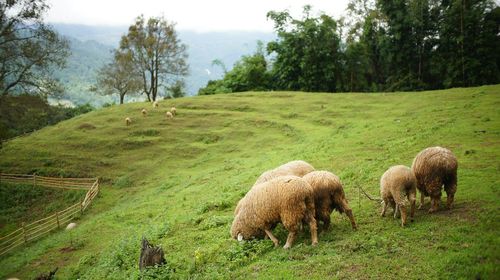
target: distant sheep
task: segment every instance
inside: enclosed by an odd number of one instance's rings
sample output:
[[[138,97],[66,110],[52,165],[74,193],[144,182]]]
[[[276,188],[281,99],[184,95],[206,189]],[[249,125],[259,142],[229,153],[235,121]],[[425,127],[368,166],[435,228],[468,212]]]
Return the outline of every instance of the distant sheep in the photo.
[[[291,247],[301,226],[303,221],[309,224],[311,235],[312,245],[318,244],[317,235],[317,225],[314,216],[315,211],[314,204],[313,190],[309,184],[299,177],[293,176],[283,176],[258,185],[251,188],[250,190],[240,202],[240,208],[232,224],[231,231],[231,236],[239,241],[262,237],[266,235],[272,240],[276,247],[279,243],[278,239],[270,232],[280,221],[289,232],[287,240],[284,248],[286,249]]]
[[[129,126],[132,122],[131,118],[129,117],[125,118],[126,127],[127,126]]]
[[[158,108],[159,106],[159,105],[158,101],[154,101],[153,104],[153,108]]]
[[[399,211],[401,214],[401,226],[405,226],[407,215],[406,208],[409,203],[410,207],[410,220],[413,221],[415,209],[416,191],[417,181],[413,172],[408,166],[398,165],[390,168],[382,175],[380,182],[380,188],[383,207],[381,214],[381,216],[385,216],[386,211],[389,204],[394,210],[394,218],[396,218]]]
[[[350,220],[353,229],[358,229],[351,209],[348,204],[340,178],[328,171],[314,171],[305,175],[303,178],[313,189],[316,215],[315,216],[317,222],[322,221],[325,229],[328,229],[330,225],[330,217],[333,210],[336,210],[340,213],[345,213]]]
[[[417,187],[421,194],[420,210],[423,206],[425,196],[430,196],[431,200],[431,206],[428,213],[434,212],[438,210],[441,196],[441,189],[444,184],[444,189],[447,194],[447,208],[451,209],[454,199],[454,195],[457,189],[457,172],[458,164],[457,159],[451,151],[445,148],[439,147],[429,147],[420,152],[415,158],[412,165],[412,169],[417,179]]]
[[[146,109],[142,109],[141,114],[142,112],[143,117],[146,117],[147,115],[147,110]]]
[[[272,170],[267,171],[260,175],[260,176],[257,180],[254,185],[256,185],[267,181],[280,176],[292,175],[302,177],[306,174],[315,170],[313,166],[305,161],[299,160],[295,160],[282,165]]]
[[[168,119],[172,119],[173,118],[173,114],[170,112],[166,112],[166,118]]]
[[[171,107],[170,112],[173,113],[171,114],[175,116],[176,114],[176,108],[175,107]]]

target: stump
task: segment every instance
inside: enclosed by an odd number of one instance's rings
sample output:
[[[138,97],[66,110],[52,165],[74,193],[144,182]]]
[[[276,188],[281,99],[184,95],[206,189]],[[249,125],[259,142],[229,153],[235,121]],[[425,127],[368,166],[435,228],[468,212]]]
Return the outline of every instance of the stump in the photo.
[[[141,255],[140,253],[139,266],[140,270],[142,270],[147,267],[149,266],[162,265],[166,263],[163,250],[161,247],[155,246],[151,244],[143,237],[142,242]]]
[[[54,279],[55,273],[57,272],[58,268],[56,268],[52,271],[51,271],[47,274],[41,274],[36,277],[35,280],[50,280]]]

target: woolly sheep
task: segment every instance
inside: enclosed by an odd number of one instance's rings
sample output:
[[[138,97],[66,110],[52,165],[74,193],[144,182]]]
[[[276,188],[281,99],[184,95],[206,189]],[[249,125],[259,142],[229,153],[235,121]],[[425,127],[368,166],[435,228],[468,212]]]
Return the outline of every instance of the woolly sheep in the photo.
[[[158,108],[159,106],[159,105],[158,101],[154,101],[153,104],[153,108]]]
[[[314,194],[315,209],[316,213],[315,217],[317,221],[322,221],[325,229],[328,229],[330,225],[330,216],[333,210],[336,210],[340,213],[345,213],[350,220],[353,229],[358,229],[352,213],[352,209],[349,207],[347,199],[346,199],[342,184],[339,177],[328,171],[314,171],[305,175],[303,179],[312,187]]]
[[[166,112],[166,118],[168,119],[172,119],[173,118],[173,114],[170,112]]]
[[[146,117],[147,114],[147,110],[143,108],[141,112],[144,117]]]
[[[262,237],[266,235],[272,240],[276,247],[279,243],[278,239],[270,232],[280,221],[289,232],[287,240],[283,248],[287,249],[291,247],[300,228],[303,221],[308,223],[310,229],[312,242],[313,247],[318,243],[317,236],[317,225],[314,216],[315,209],[314,204],[313,190],[309,184],[299,177],[293,176],[283,176],[271,180],[253,187],[250,190],[241,201],[240,209],[236,215],[231,228],[231,236],[239,241]]]
[[[315,170],[313,166],[305,161],[299,160],[295,160],[282,165],[272,170],[267,171],[260,175],[260,176],[257,180],[254,185],[256,185],[270,180],[277,177],[281,176],[292,175],[302,177],[306,174]]]
[[[407,215],[406,212],[406,207],[409,201],[410,207],[410,219],[413,221],[415,209],[416,189],[417,182],[414,173],[409,167],[402,165],[398,165],[390,168],[382,175],[380,182],[380,188],[383,207],[381,214],[382,218],[385,214],[389,204],[394,210],[394,217],[396,218],[399,210],[401,214],[401,226],[405,227]]]
[[[130,117],[126,117],[128,118],[125,118],[125,122],[128,127],[132,122],[131,118]]]
[[[421,195],[420,210],[423,206],[425,196],[430,196],[431,200],[431,206],[428,213],[434,212],[438,210],[441,196],[441,189],[444,184],[444,189],[447,194],[447,208],[451,209],[454,199],[454,195],[457,189],[457,172],[458,164],[457,159],[451,151],[445,148],[439,147],[430,147],[421,151],[415,158],[412,165],[412,169],[417,179],[417,187]]]
[[[171,107],[170,112],[173,113],[171,114],[175,116],[176,114],[176,108],[175,107]]]

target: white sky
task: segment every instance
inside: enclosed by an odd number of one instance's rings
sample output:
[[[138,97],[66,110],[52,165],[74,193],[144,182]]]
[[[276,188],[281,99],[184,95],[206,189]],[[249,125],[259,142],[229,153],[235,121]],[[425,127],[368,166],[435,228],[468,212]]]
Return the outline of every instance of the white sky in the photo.
[[[265,18],[269,10],[281,11],[287,9],[296,17],[300,16],[304,5],[309,4],[313,6],[313,14],[322,11],[332,16],[337,17],[344,13],[348,0],[239,0],[154,0],[47,0],[51,7],[45,19],[52,23],[74,23],[90,25],[130,25],[137,16],[143,14],[147,17],[164,15],[166,19],[177,23],[177,28],[199,31],[220,31],[233,30],[256,31],[273,31],[273,23]]]

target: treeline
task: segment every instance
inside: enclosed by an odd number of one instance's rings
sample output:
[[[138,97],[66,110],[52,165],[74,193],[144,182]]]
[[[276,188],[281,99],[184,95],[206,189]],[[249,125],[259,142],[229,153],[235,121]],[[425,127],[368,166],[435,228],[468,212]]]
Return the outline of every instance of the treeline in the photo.
[[[266,51],[263,45],[253,54],[242,58],[222,79],[211,81],[199,91],[199,95],[256,90],[297,90],[315,92],[358,92],[437,89],[500,83],[500,8],[490,0],[350,0],[346,18],[335,19],[325,14],[316,17],[311,15],[311,6],[305,6],[302,18],[293,18],[288,11],[271,11],[266,15],[274,24],[277,40],[267,44]],[[272,58],[266,60],[266,54]]]

